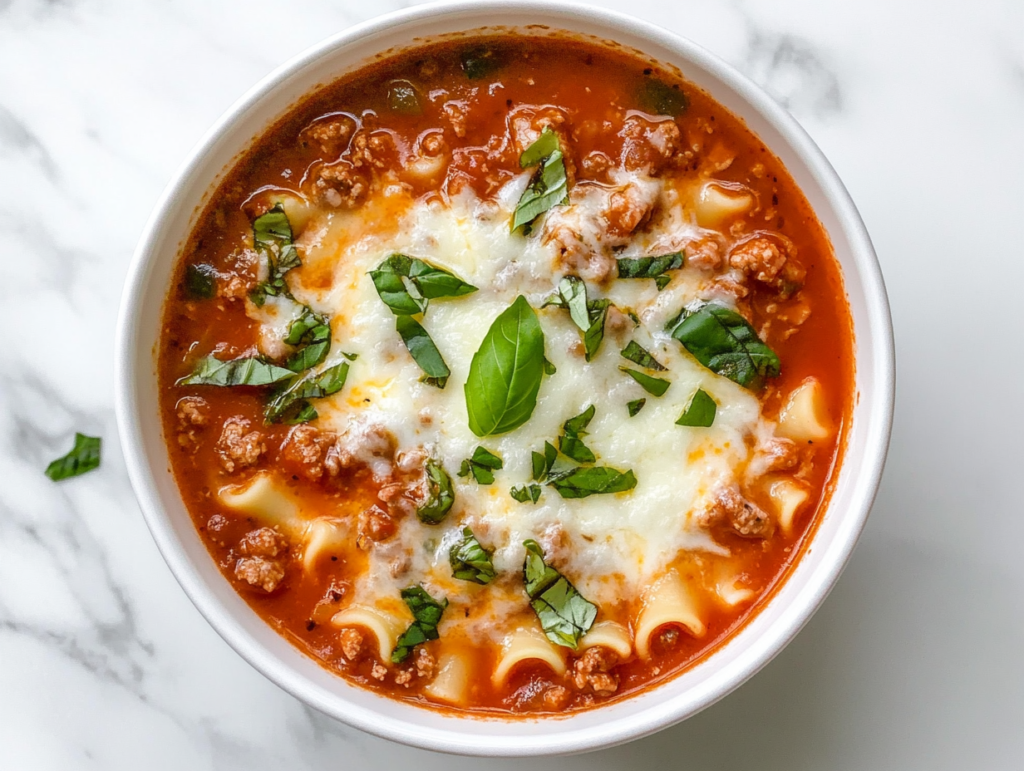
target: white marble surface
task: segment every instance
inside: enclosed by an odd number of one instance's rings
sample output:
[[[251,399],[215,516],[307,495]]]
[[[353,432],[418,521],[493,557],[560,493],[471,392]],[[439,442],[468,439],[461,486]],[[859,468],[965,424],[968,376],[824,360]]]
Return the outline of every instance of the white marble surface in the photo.
[[[690,35],[766,85],[808,128],[847,182],[874,238],[889,286],[897,333],[900,390],[890,460],[870,524],[848,570],[828,602],[793,644],[750,683],[701,715],[654,737],[606,752],[529,764],[534,768],[583,769],[1019,769],[1024,767],[1024,511],[1016,494],[1024,420],[1021,360],[1024,190],[1024,1],[872,0],[844,4],[812,1],[608,0],[604,2]],[[164,184],[203,131],[244,90],[279,63],[327,34],[404,2],[225,0],[0,0],[0,268],[5,295],[0,308],[0,489],[0,769],[479,769],[480,761],[432,755],[371,738],[310,712],[248,667],[214,634],[180,591],[152,544],[125,476],[112,414],[112,339],[122,280],[138,234]],[[41,475],[46,462],[67,450],[75,429],[104,436],[105,458],[101,471],[57,486]],[[513,762],[491,761],[487,768],[512,769]]]

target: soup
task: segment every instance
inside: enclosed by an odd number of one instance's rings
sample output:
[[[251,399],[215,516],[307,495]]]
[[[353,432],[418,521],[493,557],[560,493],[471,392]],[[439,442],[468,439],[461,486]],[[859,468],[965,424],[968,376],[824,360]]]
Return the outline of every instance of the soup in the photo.
[[[840,271],[819,221],[781,163],[743,123],[678,74],[629,52],[584,40],[504,34],[437,42],[387,57],[309,95],[258,139],[212,194],[187,240],[165,305],[159,369],[163,426],[178,487],[213,560],[254,611],[295,646],[353,684],[424,706],[473,715],[562,714],[622,699],[674,676],[710,655],[764,605],[805,548],[827,504],[853,402],[853,337]]]

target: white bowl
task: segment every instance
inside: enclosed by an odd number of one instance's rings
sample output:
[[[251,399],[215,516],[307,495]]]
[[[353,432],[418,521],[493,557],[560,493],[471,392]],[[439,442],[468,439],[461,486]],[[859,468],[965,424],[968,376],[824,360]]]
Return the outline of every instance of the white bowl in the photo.
[[[866,520],[881,475],[890,434],[894,395],[894,360],[891,322],[882,277],[869,237],[849,195],[828,161],[794,119],[751,81],[707,51],[680,36],[625,15],[569,3],[482,1],[420,6],[372,20],[330,38],[285,64],[253,88],[216,123],[172,180],[145,229],[128,274],[117,330],[116,412],[129,475],[155,541],[181,586],[213,627],[249,663],[296,698],[333,717],[378,736],[429,749],[455,753],[500,756],[525,756],[575,752],[609,746],[643,736],[689,717],[718,700],[756,673],[795,636],[828,594],[847,561]],[[498,25],[508,28],[542,25],[612,40],[681,69],[685,76],[742,119],[785,164],[809,200],[830,237],[842,269],[854,321],[856,344],[856,401],[844,461],[833,496],[812,543],[783,587],[757,616],[711,656],[682,675],[625,700],[563,718],[483,719],[448,715],[392,700],[347,683],[296,649],[255,614],[220,573],[195,530],[173,479],[160,423],[155,359],[163,305],[179,250],[203,204],[234,159],[301,96],[385,51],[425,38]]]

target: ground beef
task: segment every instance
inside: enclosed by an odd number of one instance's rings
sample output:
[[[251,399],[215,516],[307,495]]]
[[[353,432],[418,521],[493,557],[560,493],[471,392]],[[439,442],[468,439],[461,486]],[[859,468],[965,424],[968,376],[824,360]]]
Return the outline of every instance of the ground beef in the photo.
[[[373,665],[370,673],[373,678],[379,681],[383,681],[385,679],[387,672],[387,668],[376,661]]]
[[[392,168],[397,168],[397,152],[392,135],[383,129],[371,132],[361,131],[352,139],[350,159],[353,166],[357,168],[370,168],[382,171]]]
[[[382,542],[392,537],[397,530],[395,522],[389,514],[375,504],[359,513],[357,531],[357,543],[364,543],[366,539],[373,542]]]
[[[301,473],[310,480],[317,480],[324,474],[324,458],[328,449],[333,443],[335,439],[333,434],[326,433],[308,425],[299,425],[292,429],[281,448],[281,459],[285,463]]]
[[[240,555],[236,561],[234,571],[237,578],[269,593],[275,590],[285,576],[285,563],[287,559],[288,543],[282,534],[273,528],[263,527],[247,532],[239,541],[234,551],[234,555]]]
[[[612,671],[619,661],[618,655],[614,652],[600,646],[596,646],[587,649],[581,657],[574,661],[572,671],[572,680],[577,689],[594,693],[599,696],[608,696],[616,692],[619,684],[619,676]]]
[[[218,296],[230,300],[243,300],[247,298],[258,283],[260,259],[258,254],[254,249],[244,248],[233,253],[229,261],[229,267],[217,274],[216,291]]]
[[[778,437],[774,437],[758,447],[751,465],[756,466],[761,474],[779,471],[787,471],[792,469],[800,462],[800,449],[796,443],[789,439]]]
[[[576,274],[587,280],[599,283],[605,283],[617,274],[617,264],[614,257],[592,247],[584,242],[579,229],[570,222],[562,222],[552,221],[553,218],[548,221],[551,225],[545,228],[544,241],[554,245],[558,253],[557,262],[559,267],[570,273]]]
[[[334,164],[320,167],[316,175],[314,186],[314,191],[321,201],[334,208],[353,209],[359,206],[364,201],[370,186],[363,174],[355,169],[352,164],[347,161],[340,161]]]
[[[355,121],[347,117],[340,118],[316,123],[304,132],[310,139],[318,144],[324,157],[338,158],[347,147],[356,127]]]
[[[723,264],[722,250],[717,240],[712,237],[705,237],[690,241],[684,246],[686,265],[701,270],[712,272],[719,270]]]
[[[342,652],[346,659],[353,662],[363,654],[365,646],[365,638],[362,632],[352,627],[341,630],[339,637],[339,641]]]
[[[727,486],[719,489],[714,495],[710,503],[700,517],[701,524],[707,526],[721,523],[727,525],[735,534],[749,538],[768,538],[774,533],[775,523],[769,515],[757,506],[744,498],[736,486]]]
[[[234,572],[237,579],[259,588],[268,593],[273,592],[279,585],[285,574],[285,569],[279,560],[269,559],[262,557],[242,557],[236,561]]]
[[[177,438],[180,446],[184,448],[194,448],[198,442],[198,433],[207,425],[209,406],[202,397],[184,397],[176,404],[176,411],[179,427]]]
[[[551,106],[521,105],[512,110],[507,119],[511,138],[517,154],[521,154],[539,137],[544,128],[551,128],[556,131],[567,124],[567,116],[562,109]],[[566,149],[564,138],[560,143],[564,157]]]
[[[274,558],[284,554],[288,548],[288,541],[277,529],[266,527],[261,527],[245,534],[240,540],[236,549],[239,554],[245,556]]]
[[[543,708],[549,711],[559,711],[565,708],[569,701],[571,694],[568,688],[560,685],[553,685],[544,691],[542,697]]]
[[[627,185],[615,191],[609,196],[608,207],[602,215],[607,227],[607,232],[611,237],[619,238],[631,235],[643,222],[649,218],[656,200],[640,187],[633,185]]]
[[[395,677],[395,683],[403,686],[408,687],[413,678],[413,671],[410,669],[403,669],[398,672]]]
[[[774,283],[787,260],[787,253],[782,247],[770,238],[763,236],[756,236],[736,246],[729,254],[729,262],[730,266],[741,271],[746,275],[751,276],[763,283]]]
[[[436,673],[437,669],[437,663],[435,657],[428,651],[421,647],[416,649],[415,667],[417,675],[422,678],[432,679]]]
[[[654,122],[636,115],[627,118],[619,135],[623,140],[620,164],[629,171],[642,171],[654,176],[661,171],[676,155],[682,144],[681,132],[674,120],[665,120]]]
[[[397,442],[394,436],[382,426],[355,420],[341,435],[327,451],[323,464],[332,477],[340,476],[341,472],[364,466],[369,468],[375,479],[379,482],[388,478],[391,473]]]
[[[229,474],[238,469],[254,466],[266,450],[262,434],[255,430],[250,430],[251,424],[249,420],[241,417],[233,417],[226,420],[216,447],[216,451],[220,458],[222,466]]]
[[[443,106],[443,110],[451,125],[457,138],[464,138],[466,134],[468,110],[464,102],[456,101],[448,101]]]

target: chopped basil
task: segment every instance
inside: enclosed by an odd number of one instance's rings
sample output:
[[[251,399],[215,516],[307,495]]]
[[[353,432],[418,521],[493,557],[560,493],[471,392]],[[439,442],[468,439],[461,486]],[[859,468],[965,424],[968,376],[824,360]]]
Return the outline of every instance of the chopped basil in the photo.
[[[582,280],[575,276],[566,276],[559,283],[557,294],[546,301],[545,307],[549,305],[568,309],[570,317],[583,334],[586,361],[591,361],[603,339],[607,311],[611,304],[607,299],[588,300],[586,286]]]
[[[410,316],[402,315],[396,317],[396,329],[414,360],[424,372],[423,382],[442,389],[446,386],[450,371],[441,354],[432,339],[420,323]]]
[[[536,484],[531,484],[522,486],[510,488],[510,494],[513,499],[521,503],[525,503],[530,501],[536,505],[541,495],[542,491],[540,486]]]
[[[426,524],[438,524],[446,517],[454,502],[454,493],[450,477],[438,461],[428,459],[425,466],[428,488],[428,498],[417,510],[417,517]]]
[[[665,288],[671,279],[666,273],[670,270],[676,270],[683,267],[683,255],[681,251],[660,256],[636,258],[621,258],[617,260],[618,277],[624,279],[654,279],[659,290]]]
[[[659,397],[663,395],[669,388],[670,382],[661,378],[654,377],[627,367],[619,367],[620,371],[628,375],[636,381],[644,390],[653,395]]]
[[[588,632],[596,619],[597,607],[583,597],[569,581],[556,569],[545,563],[543,549],[532,539],[524,542],[526,553],[523,570],[526,593],[548,639],[553,643],[575,650],[582,636]]]
[[[418,94],[414,86],[408,80],[393,80],[388,83],[387,100],[388,108],[393,112],[405,115],[422,115],[422,108]]]
[[[576,468],[556,475],[552,473],[547,484],[554,487],[563,498],[572,499],[584,498],[594,494],[607,494],[628,491],[636,486],[637,481],[631,469],[623,472],[607,467],[589,467],[585,468]]]
[[[492,562],[492,553],[481,546],[469,527],[463,529],[463,540],[452,546],[449,555],[450,564],[455,578],[483,585],[490,583],[497,575]]]
[[[587,435],[586,429],[596,413],[595,406],[590,405],[584,412],[566,421],[563,425],[563,434],[558,438],[559,450],[568,457],[580,463],[592,463],[596,461],[596,457],[592,451],[583,444],[582,437]]]
[[[642,82],[638,91],[638,102],[641,109],[650,114],[677,117],[689,107],[688,99],[685,94],[677,84],[670,85],[656,78],[647,76]]]
[[[295,372],[301,372],[317,366],[325,360],[329,352],[331,344],[331,331],[328,319],[303,305],[302,314],[290,323],[284,342],[292,346],[301,346],[299,350],[285,362],[285,367]]]
[[[659,362],[645,349],[634,341],[631,340],[623,350],[619,353],[626,359],[642,367],[658,371],[667,371],[667,368]]]
[[[429,299],[461,296],[475,292],[477,288],[461,280],[449,272],[434,266],[422,260],[394,252],[369,274],[382,301],[398,316],[425,313]]]
[[[535,451],[532,454],[532,479],[535,481],[543,481],[548,475],[553,467],[557,457],[557,449],[549,442],[545,442],[544,452],[540,453]]]
[[[438,639],[437,627],[448,604],[447,598],[442,598],[439,602],[430,596],[421,586],[413,586],[402,590],[401,595],[413,615],[414,620],[398,639],[391,656],[391,662],[395,664],[403,663],[414,647],[428,641]]]
[[[676,425],[695,427],[708,427],[712,426],[716,416],[717,404],[713,398],[702,389],[698,389],[680,418],[676,421]]]
[[[470,459],[463,460],[458,476],[465,477],[471,473],[476,481],[482,485],[488,485],[494,483],[494,471],[503,469],[503,462],[501,458],[482,447],[478,446]]]
[[[780,373],[781,365],[778,357],[758,336],[754,329],[740,314],[716,303],[708,303],[693,311],[684,311],[681,321],[671,333],[703,366],[748,388],[755,389],[760,388],[767,377],[777,377]]]
[[[206,385],[226,387],[237,386],[260,386],[271,385],[293,377],[294,371],[276,366],[257,357],[248,357],[222,361],[211,355],[200,360],[192,374],[177,381],[176,385]]]
[[[284,277],[287,272],[301,265],[301,261],[292,240],[293,236],[291,227],[282,204],[277,203],[274,207],[253,221],[254,247],[268,262],[268,279],[257,286],[250,294],[250,299],[258,306],[263,306],[267,296],[291,296]]]
[[[498,53],[491,47],[474,47],[462,52],[461,61],[462,68],[468,79],[475,80],[485,77],[498,69],[503,65]]]
[[[348,362],[342,362],[318,373],[310,371],[300,376],[293,376],[292,380],[284,384],[272,395],[264,410],[264,418],[267,423],[283,422],[290,423],[299,423],[314,419],[317,415],[316,410],[306,401],[315,398],[322,398],[335,394],[343,388],[350,368]]]
[[[539,168],[535,173],[529,185],[522,195],[515,210],[511,227],[513,232],[523,226],[530,226],[537,217],[556,205],[563,203],[568,199],[567,179],[562,152],[559,146],[558,135],[549,127],[545,127],[538,138],[520,156],[520,166],[525,169],[539,164]]]
[[[633,417],[640,412],[640,410],[646,405],[646,398],[639,399],[627,402],[627,406],[629,417]]]
[[[556,374],[557,370],[554,364],[549,360],[545,357],[543,361],[543,367],[545,375],[550,376]]]
[[[544,336],[536,313],[523,296],[519,296],[512,305],[498,316],[486,334],[479,349],[473,356],[465,388],[469,425],[474,434],[481,437],[509,432],[525,423],[533,413],[544,372]]]
[[[52,481],[59,481],[84,474],[99,467],[101,460],[101,438],[88,436],[76,432],[73,448],[65,455],[49,464],[44,472]]]
[[[208,299],[215,296],[217,271],[212,265],[205,263],[191,263],[186,267],[185,286],[188,296],[199,299]]]

